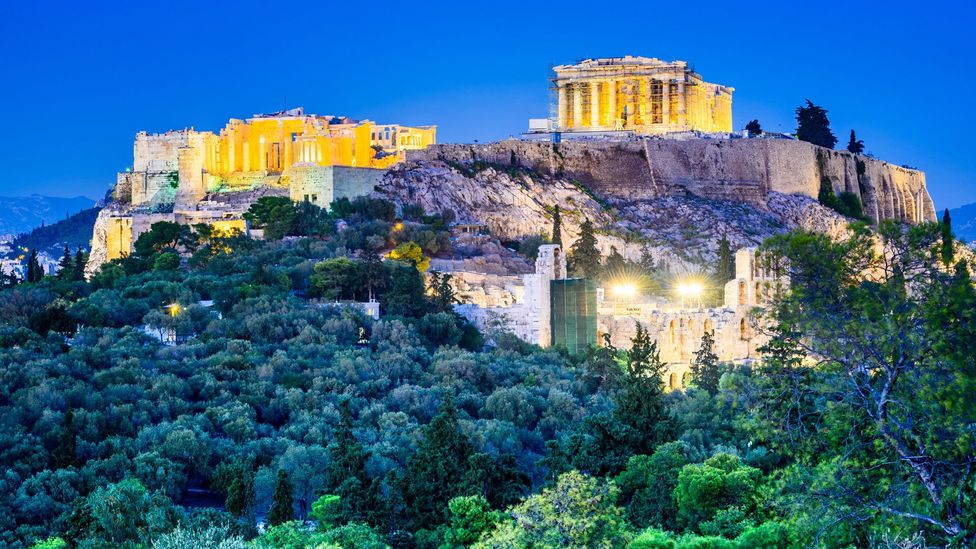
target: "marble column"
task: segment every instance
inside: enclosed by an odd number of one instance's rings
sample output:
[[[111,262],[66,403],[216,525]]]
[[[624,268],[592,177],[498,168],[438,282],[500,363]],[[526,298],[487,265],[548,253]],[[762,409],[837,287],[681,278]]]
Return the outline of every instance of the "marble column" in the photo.
[[[246,138],[242,140],[242,171],[250,171],[250,149],[248,140]]]
[[[582,124],[583,117],[582,108],[582,86],[578,83],[573,83],[573,128],[579,128]]]
[[[567,119],[567,92],[565,84],[557,84],[558,95],[557,104],[558,112],[557,127],[560,131],[566,129]]]
[[[670,81],[666,80],[661,82],[662,90],[662,105],[661,103],[662,121],[663,124],[670,124]]]
[[[259,138],[258,163],[258,170],[262,171],[266,171],[267,167],[267,150],[265,136],[261,135]]]
[[[685,84],[683,80],[679,80],[677,84],[678,106],[678,114],[677,119],[678,125],[683,126],[686,124],[687,118],[687,100],[685,92]]]
[[[236,137],[233,132],[227,136],[226,140],[228,148],[227,155],[227,164],[224,168],[224,172],[229,173],[236,171],[235,158],[235,143]]]
[[[644,87],[642,96],[644,101],[643,118],[643,122],[646,127],[654,123],[655,117],[654,101],[652,95],[656,81],[650,78],[644,78],[642,84]]]
[[[283,169],[289,167],[293,162],[293,153],[292,149],[293,139],[293,135],[290,131],[284,136],[283,151],[284,157],[282,165]]]
[[[591,111],[590,124],[593,129],[600,125],[599,108],[600,101],[599,94],[599,83],[596,81],[590,81],[590,109]]]
[[[617,81],[612,79],[607,81],[608,95],[608,125],[611,130],[616,129],[617,119],[618,121],[617,110]]]

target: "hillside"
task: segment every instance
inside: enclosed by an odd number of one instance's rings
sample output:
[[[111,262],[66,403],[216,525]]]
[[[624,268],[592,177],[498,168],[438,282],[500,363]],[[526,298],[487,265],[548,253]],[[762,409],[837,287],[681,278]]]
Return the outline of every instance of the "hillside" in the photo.
[[[645,254],[674,271],[696,270],[715,261],[720,237],[726,236],[734,248],[756,246],[770,236],[798,227],[833,234],[843,232],[847,219],[807,197],[770,192],[761,206],[744,201],[704,198],[689,194],[629,199],[593,191],[565,177],[554,176],[531,169],[472,163],[451,163],[435,160],[418,160],[393,169],[375,193],[400,205],[416,203],[428,211],[453,210],[461,222],[483,222],[495,237],[505,240],[518,240],[528,236],[550,233],[553,207],[558,205],[563,212],[563,243],[569,245],[578,237],[580,224],[585,216],[597,226],[600,249],[607,255],[613,246],[628,259],[640,260]]]
[[[603,347],[578,354],[526,344],[495,325],[481,332],[451,309],[458,295],[434,277],[426,284],[417,264],[379,257],[391,248],[453,258],[467,247],[502,253],[488,237],[452,238],[448,218],[413,209],[400,220],[391,203],[360,198],[329,211],[285,199],[261,221],[287,237],[259,240],[204,231],[175,235],[171,224],[149,229],[141,247],[85,281],[51,277],[0,291],[0,450],[6,470],[0,485],[0,548],[23,548],[56,535],[73,547],[373,548],[498,547],[896,547],[873,540],[917,538],[899,547],[972,546],[975,537],[959,525],[971,516],[963,501],[923,523],[914,516],[934,508],[926,483],[944,492],[968,486],[973,455],[972,356],[976,355],[975,293],[960,291],[959,279],[941,265],[937,232],[920,241],[889,234],[881,239],[896,262],[860,291],[832,282],[856,280],[861,264],[879,264],[871,234],[853,233],[854,244],[797,236],[773,244],[790,285],[778,306],[768,308],[773,325],[791,328],[777,334],[764,363],[719,364],[711,337],[701,339],[701,368],[686,387],[665,392],[657,343],[635,335],[629,349]],[[449,166],[413,165],[386,183],[385,192],[456,207],[491,220],[493,232],[543,232],[546,205],[575,203],[619,237],[686,243],[698,251],[721,229],[744,239],[823,219],[827,213],[807,199],[772,194],[765,208],[686,197],[632,202],[613,210],[563,180],[485,170],[469,177]],[[933,479],[903,459],[905,448],[937,457],[947,468]],[[905,293],[905,273],[914,268],[933,275],[916,279],[919,301]],[[799,362],[804,342],[829,366],[815,369]],[[892,420],[874,416],[880,398],[900,403]],[[380,304],[377,318],[363,313],[362,305],[371,293]],[[511,202],[524,203],[526,217],[517,217]],[[893,505],[912,516],[888,514]],[[877,307],[879,293],[891,307]]]
[[[95,200],[83,196],[69,197],[52,197],[33,194],[28,196],[8,197],[0,197],[0,230],[0,234],[22,234],[42,225],[54,223],[66,219],[71,215],[95,205]]]
[[[976,203],[973,203],[949,210],[953,229],[956,237],[976,248]]]
[[[66,244],[72,251],[79,248],[88,249],[90,245],[91,236],[95,221],[101,209],[100,207],[92,207],[81,211],[67,218],[54,223],[35,228],[29,232],[18,235],[12,243],[15,248],[21,247],[46,251],[53,256],[58,256]]]

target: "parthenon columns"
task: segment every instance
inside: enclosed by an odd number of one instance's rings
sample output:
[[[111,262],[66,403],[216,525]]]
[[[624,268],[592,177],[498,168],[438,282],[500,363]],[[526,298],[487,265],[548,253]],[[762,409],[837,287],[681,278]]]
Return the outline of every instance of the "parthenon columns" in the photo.
[[[679,80],[677,84],[678,106],[678,124],[682,126],[686,124],[687,106],[687,99],[685,93],[685,84],[683,81]]]
[[[661,109],[662,113],[662,123],[666,124],[670,124],[670,82],[666,80],[661,82],[662,90],[662,105]]]
[[[615,129],[618,120],[617,111],[617,84],[616,80],[612,79],[607,81],[608,93],[608,125],[611,129]]]
[[[599,83],[593,80],[590,84],[590,108],[591,112],[590,123],[591,127],[595,128],[600,125],[600,117],[599,108],[600,104],[599,95]]]
[[[567,118],[567,93],[565,85],[558,85],[558,114],[557,127],[562,130],[566,128]]]
[[[577,84],[573,84],[573,127],[581,127],[583,118],[582,115],[582,92],[581,85]]]

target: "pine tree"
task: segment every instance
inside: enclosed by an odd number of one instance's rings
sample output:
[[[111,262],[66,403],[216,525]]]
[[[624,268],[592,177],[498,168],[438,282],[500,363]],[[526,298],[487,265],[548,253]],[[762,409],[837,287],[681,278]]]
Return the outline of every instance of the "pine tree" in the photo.
[[[409,458],[404,476],[401,483],[401,489],[408,513],[416,529],[434,527],[448,520],[447,501],[460,494],[469,458],[474,452],[474,447],[459,427],[457,410],[451,397],[447,397],[441,407],[440,411],[423,430],[423,439],[414,455]]]
[[[848,151],[855,154],[862,154],[864,150],[864,145],[863,140],[859,140],[856,138],[855,131],[852,129],[850,133],[849,144],[848,142],[847,149]]]
[[[431,300],[436,312],[452,312],[454,304],[461,303],[454,291],[454,287],[451,283],[452,275],[449,273],[441,273],[438,271],[432,271],[430,279]]]
[[[945,209],[939,228],[941,233],[941,258],[944,264],[948,266],[954,262],[954,252],[953,243],[954,241],[949,210]]]
[[[553,218],[552,233],[551,243],[557,245],[562,246],[561,225],[561,214],[559,205],[558,204],[554,206]]]
[[[616,405],[614,415],[617,421],[627,427],[630,433],[628,445],[632,454],[651,454],[656,446],[666,440],[670,440],[670,425],[663,399],[664,386],[663,379],[666,369],[665,363],[661,361],[657,344],[640,322],[637,322],[635,335],[628,355],[625,373],[620,389],[614,398]]]
[[[64,280],[75,280],[75,267],[74,260],[67,245],[65,245],[62,257],[59,261],[57,275],[56,273],[57,278]]]
[[[609,254],[605,263],[604,270],[609,276],[618,275],[624,271],[627,265],[627,262],[623,255],[619,253],[615,246],[611,246],[610,254]]]
[[[754,119],[748,123],[745,127],[746,131],[749,132],[749,136],[755,136],[762,135],[763,131],[758,120]]]
[[[84,280],[85,268],[87,261],[87,255],[79,248],[76,252],[74,258],[74,280],[80,281]]]
[[[722,374],[720,366],[718,362],[718,357],[714,351],[714,341],[713,332],[708,331],[703,334],[700,349],[694,353],[695,358],[691,366],[691,371],[693,383],[698,387],[706,391],[713,396],[718,393],[719,382]]]
[[[832,149],[837,144],[837,139],[833,134],[830,128],[829,121],[826,110],[814,104],[807,98],[805,106],[796,107],[796,117],[798,125],[796,132],[796,137],[800,140],[809,142],[823,147]]]
[[[327,482],[330,491],[340,497],[337,512],[345,522],[360,522],[367,519],[368,513],[377,510],[376,487],[373,486],[365,469],[366,455],[362,445],[356,438],[353,432],[354,423],[348,400],[344,400],[340,405],[340,422],[335,434],[330,450],[332,461],[327,473]]]
[[[287,474],[284,470],[279,470],[272,503],[268,513],[267,519],[268,525],[275,526],[295,519],[293,504],[293,489]]]
[[[735,278],[735,270],[734,257],[731,250],[731,244],[724,234],[719,242],[718,256],[716,268],[716,277],[722,285]]]
[[[248,472],[239,476],[235,476],[228,487],[225,503],[225,507],[228,513],[235,517],[242,517],[246,515],[252,506],[254,501],[253,478]]]
[[[592,223],[589,219],[585,219],[580,227],[580,235],[578,239],[571,247],[571,256],[574,272],[587,278],[594,279],[598,277],[600,273],[601,263],[601,256],[596,245],[596,240]]]

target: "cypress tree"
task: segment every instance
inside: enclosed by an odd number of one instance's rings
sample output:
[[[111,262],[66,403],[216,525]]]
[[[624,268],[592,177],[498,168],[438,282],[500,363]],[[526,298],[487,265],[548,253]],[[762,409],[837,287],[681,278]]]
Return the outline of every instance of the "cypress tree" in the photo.
[[[267,519],[268,525],[275,526],[295,519],[293,507],[293,489],[287,474],[284,470],[279,470],[272,503],[268,513]]]
[[[952,264],[954,259],[953,236],[949,211],[945,209],[939,228],[941,233],[941,257],[944,264],[948,265]]]
[[[798,125],[796,132],[796,137],[800,140],[809,142],[823,147],[832,149],[837,144],[837,139],[833,134],[830,128],[826,110],[819,106],[815,105],[807,98],[805,106],[796,107],[796,118]]]
[[[580,227],[580,235],[578,239],[571,247],[571,257],[574,271],[584,277],[594,279],[598,277],[600,273],[601,261],[601,256],[596,246],[596,240],[592,223],[589,219],[585,219]]]
[[[554,206],[553,218],[552,235],[551,242],[562,247],[561,226],[561,216],[559,204],[558,204]]]
[[[72,409],[68,409],[64,416],[62,429],[58,437],[57,445],[52,454],[53,467],[58,468],[64,468],[75,464],[76,460],[76,442],[74,426],[73,425],[74,413]]]
[[[27,270],[27,282],[32,283],[40,281],[44,277],[44,272],[37,258],[37,254],[36,250],[32,250],[29,256]]]
[[[722,373],[718,361],[718,357],[714,352],[714,341],[713,332],[708,331],[703,334],[700,349],[694,353],[695,357],[692,363],[691,368],[692,379],[695,385],[714,396],[718,391],[719,383]]]
[[[723,284],[735,278],[735,272],[734,257],[731,250],[731,244],[724,234],[719,242],[718,256],[716,268],[716,276],[719,282]]]
[[[855,154],[859,154],[863,153],[864,147],[863,140],[859,140],[856,138],[855,131],[852,129],[850,133],[849,144],[848,142],[847,149],[848,151]]]

